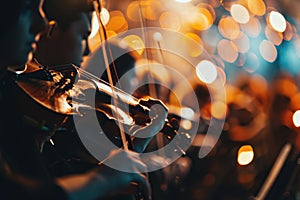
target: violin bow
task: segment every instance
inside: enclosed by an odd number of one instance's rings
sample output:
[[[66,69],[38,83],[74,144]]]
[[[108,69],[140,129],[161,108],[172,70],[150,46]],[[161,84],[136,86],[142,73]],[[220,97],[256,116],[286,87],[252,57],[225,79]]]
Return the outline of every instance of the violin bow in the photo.
[[[108,77],[109,84],[111,88],[111,90],[113,94],[112,102],[116,110],[115,111],[117,114],[118,103],[117,98],[118,100],[118,97],[115,92],[114,87],[113,78],[109,63],[109,58],[107,52],[109,53],[114,71],[115,74],[118,80],[117,72],[116,69],[111,50],[108,43],[107,42],[107,36],[105,27],[101,19],[101,11],[102,7],[101,0],[93,0],[93,3],[94,9],[96,13],[97,19],[101,27],[102,28],[98,30],[98,33],[100,37],[101,47],[102,49],[104,62],[105,64]],[[119,126],[122,143],[124,150],[127,151],[129,150],[128,146],[128,142],[127,142],[123,124],[121,122],[118,115],[117,116],[118,126]],[[108,47],[108,51],[107,49],[106,47]]]

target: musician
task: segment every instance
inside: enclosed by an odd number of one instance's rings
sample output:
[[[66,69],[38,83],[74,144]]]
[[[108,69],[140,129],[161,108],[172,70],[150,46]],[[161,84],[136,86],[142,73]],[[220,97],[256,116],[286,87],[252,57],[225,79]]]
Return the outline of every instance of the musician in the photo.
[[[16,106],[23,99],[13,99],[11,93],[15,93],[16,85],[14,81],[13,66],[24,66],[27,61],[28,55],[33,49],[36,36],[44,27],[44,21],[39,12],[39,6],[40,2],[37,0],[19,0],[15,1],[8,1],[2,2],[0,16],[2,20],[0,23],[3,29],[0,34],[2,48],[0,56],[0,105],[1,109],[0,124],[0,199],[28,199],[32,200],[37,199],[93,199],[100,198],[112,193],[119,193],[122,189],[130,187],[133,182],[139,183],[139,186],[144,189],[146,200],[149,196],[149,185],[145,176],[138,172],[146,171],[146,166],[140,159],[138,155],[130,151],[113,151],[107,159],[112,161],[126,158],[128,162],[124,163],[127,169],[137,173],[126,173],[115,170],[102,165],[96,169],[80,174],[54,179],[50,178],[48,174],[40,160],[38,149],[35,142],[35,130],[30,125],[25,123],[24,118],[25,114],[20,110],[21,106]],[[24,108],[29,105],[23,105]]]
[[[52,26],[50,32],[46,32],[42,34],[37,44],[37,49],[34,56],[37,61],[43,65],[48,66],[54,66],[66,64],[73,64],[80,66],[83,56],[89,55],[88,37],[91,31],[91,15],[94,8],[91,0],[78,0],[74,1],[68,0],[51,0],[53,1],[46,0],[44,6],[45,13],[49,21],[53,21],[55,22]],[[140,129],[134,134],[138,135],[139,131],[143,133],[148,131],[149,135],[153,135],[161,129],[167,114],[166,109],[152,109],[153,114],[159,116],[153,120],[149,126]],[[142,152],[146,147],[151,138],[152,137],[144,139],[132,138],[135,151]],[[134,58],[130,55],[125,54],[120,57],[122,59],[117,59],[117,65],[127,65],[134,66]],[[146,103],[158,104],[164,107],[161,101],[151,99]],[[125,52],[114,44],[111,48],[115,49],[119,49],[119,51]],[[103,77],[108,77],[104,72]],[[129,63],[119,63],[122,62],[128,62]],[[123,73],[121,68],[119,71]]]

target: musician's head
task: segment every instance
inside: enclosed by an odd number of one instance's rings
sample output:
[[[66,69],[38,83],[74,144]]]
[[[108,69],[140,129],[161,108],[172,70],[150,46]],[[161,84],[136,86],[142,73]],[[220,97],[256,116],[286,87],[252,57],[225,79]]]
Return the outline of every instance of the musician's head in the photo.
[[[91,30],[91,17],[93,9],[92,0],[44,0],[43,10],[50,25],[48,31],[42,34],[38,43],[38,47],[35,56],[43,65],[52,65],[71,64],[80,65],[83,55],[87,54],[86,51],[88,50],[87,39]]]
[[[35,42],[35,38],[38,33],[45,28],[44,20],[42,18],[39,12],[39,8],[40,0],[18,0],[14,1],[8,0],[4,0],[0,8],[0,26],[2,27],[0,33],[0,45],[1,43],[0,62],[1,68],[4,68],[8,66],[20,65],[24,65],[27,61],[29,52],[30,53],[33,49],[31,44]]]

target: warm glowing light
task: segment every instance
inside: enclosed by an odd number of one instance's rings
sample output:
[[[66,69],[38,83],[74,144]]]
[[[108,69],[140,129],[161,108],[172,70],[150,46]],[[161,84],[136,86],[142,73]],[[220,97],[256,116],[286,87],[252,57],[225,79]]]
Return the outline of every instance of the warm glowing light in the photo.
[[[217,77],[217,71],[215,65],[211,62],[207,60],[202,60],[196,67],[196,74],[199,79],[203,82],[209,84],[215,81]]]
[[[217,48],[218,53],[221,58],[226,61],[232,63],[238,58],[238,49],[236,45],[231,41],[224,39],[218,43]]]
[[[249,21],[250,17],[248,10],[243,6],[239,4],[233,4],[231,7],[230,11],[233,18],[233,19],[242,24],[246,24]]]
[[[182,120],[180,124],[182,128],[184,128],[186,130],[190,130],[192,127],[192,122],[189,120],[183,119],[185,120]]]
[[[129,35],[125,37],[122,40],[122,42],[125,42],[128,46],[137,51],[140,55],[143,54],[145,47],[145,45],[143,41],[139,36],[135,35]]]
[[[296,127],[300,127],[300,110],[297,110],[293,115],[293,122]]]
[[[151,20],[157,20],[158,16],[161,11],[161,10],[163,7],[162,3],[160,1],[152,0],[143,0],[139,1],[136,2],[139,2],[139,11],[142,15],[142,17]],[[139,19],[142,20],[144,19]]]
[[[219,31],[225,38],[230,39],[232,40],[237,38],[239,36],[240,32],[239,24],[231,17],[223,17],[220,21],[218,26],[219,30]]]
[[[280,32],[275,31],[269,27],[267,26],[265,30],[265,34],[268,40],[272,42],[274,44],[278,46],[282,43],[283,39],[283,34]]]
[[[117,33],[123,32],[128,30],[128,24],[122,12],[118,10],[115,10],[110,12],[110,19],[106,26],[107,31],[108,30],[112,30],[116,32]]]
[[[141,18],[140,8],[140,4],[139,1],[132,1],[128,6],[126,12],[126,16],[127,14],[128,19],[134,21],[139,22]]]
[[[92,38],[93,37],[98,33],[99,28],[99,24],[96,12],[93,12],[92,16],[91,27],[92,27],[91,34],[88,36]]]
[[[287,26],[283,36],[284,38],[284,40],[289,41],[292,39],[293,35],[293,29],[292,25],[288,22],[286,22]]]
[[[300,93],[298,93],[294,95],[293,96],[291,100],[291,108],[294,110],[299,110],[300,108],[300,103],[299,105],[300,99]]]
[[[269,20],[270,24],[276,31],[280,32],[284,32],[286,28],[286,21],[284,17],[281,13],[274,11],[272,11],[269,16]]]
[[[260,33],[262,28],[261,29],[261,25],[258,19],[253,17],[252,17],[247,24],[242,24],[243,29],[248,35],[252,37],[256,37],[259,36]]]
[[[153,35],[153,39],[157,42],[161,42],[163,38],[161,33],[159,32],[155,32]]]
[[[255,15],[261,16],[265,14],[266,10],[266,6],[263,0],[247,0],[248,2],[248,8],[250,11],[251,12]]]
[[[238,154],[237,161],[239,165],[247,165],[251,163],[253,161],[254,157],[254,153],[253,149],[251,145],[244,145],[238,150]]]
[[[194,41],[195,42],[190,43],[189,45],[188,52],[189,50],[189,55],[193,57],[197,57],[200,56],[203,50],[203,43],[200,37],[194,33],[186,33],[185,36],[186,36]]]
[[[176,2],[183,3],[188,3],[192,1],[193,0],[175,0]]]
[[[195,114],[194,110],[190,108],[186,107],[182,107],[184,108],[181,108],[181,116],[184,118],[189,119],[193,119]]]
[[[271,63],[275,61],[277,57],[277,51],[274,45],[270,41],[264,40],[263,40],[260,45],[259,48],[261,56],[267,61]]]
[[[92,14],[92,29],[91,33],[89,37],[93,37],[98,33],[99,27],[99,23],[97,15],[95,11]],[[105,25],[107,24],[110,19],[110,15],[107,9],[103,8],[101,10],[100,16],[101,22]]]
[[[224,119],[226,116],[227,109],[227,105],[225,103],[220,101],[215,101],[217,102],[213,102],[211,106],[211,112],[212,116],[216,118],[217,119]]]
[[[213,22],[213,17],[211,13],[208,9],[199,6],[198,8],[197,6],[197,11],[194,15],[193,20],[191,22],[191,27],[195,29],[196,30],[206,30],[211,27],[211,26]]]
[[[104,25],[106,25],[108,22],[110,18],[110,15],[107,9],[106,8],[102,8],[101,11],[100,15],[101,21],[103,24]]]
[[[242,53],[246,53],[249,50],[250,46],[250,41],[248,36],[241,32],[240,36],[236,39],[233,41],[236,46],[237,46],[238,50],[238,52]]]
[[[181,25],[179,16],[176,13],[167,11],[168,12],[163,12],[159,18],[159,22],[161,27],[164,28],[173,30],[178,31],[180,29]]]

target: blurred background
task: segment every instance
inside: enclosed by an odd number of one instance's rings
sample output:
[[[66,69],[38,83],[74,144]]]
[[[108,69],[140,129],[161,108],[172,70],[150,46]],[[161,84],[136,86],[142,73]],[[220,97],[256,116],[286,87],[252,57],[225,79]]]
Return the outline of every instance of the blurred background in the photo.
[[[300,78],[300,39],[299,35],[300,1],[295,0],[138,0],[108,0],[102,2],[101,19],[106,31],[107,37],[110,41],[118,41],[117,46],[134,49],[138,55],[135,63],[137,78],[130,80],[134,86],[149,75],[159,84],[146,90],[140,90],[139,96],[148,95],[162,100],[171,107],[179,108],[182,119],[200,118],[200,124],[197,128],[197,134],[184,155],[165,169],[149,174],[153,189],[153,199],[300,199],[300,193],[298,167],[298,151],[300,144],[299,130],[300,122],[300,94],[299,90]],[[198,158],[199,149],[204,145],[203,140],[212,119],[224,121],[220,138],[211,138],[210,153],[203,158]],[[92,32],[89,38],[89,44],[93,52],[98,51],[101,40],[98,34],[100,26],[95,13],[93,17]],[[187,133],[193,126],[192,120],[180,120],[181,125]],[[191,90],[183,85],[183,77],[191,84]],[[191,100],[191,94],[196,94],[197,102]],[[178,73],[170,73],[170,69],[174,69]]]

